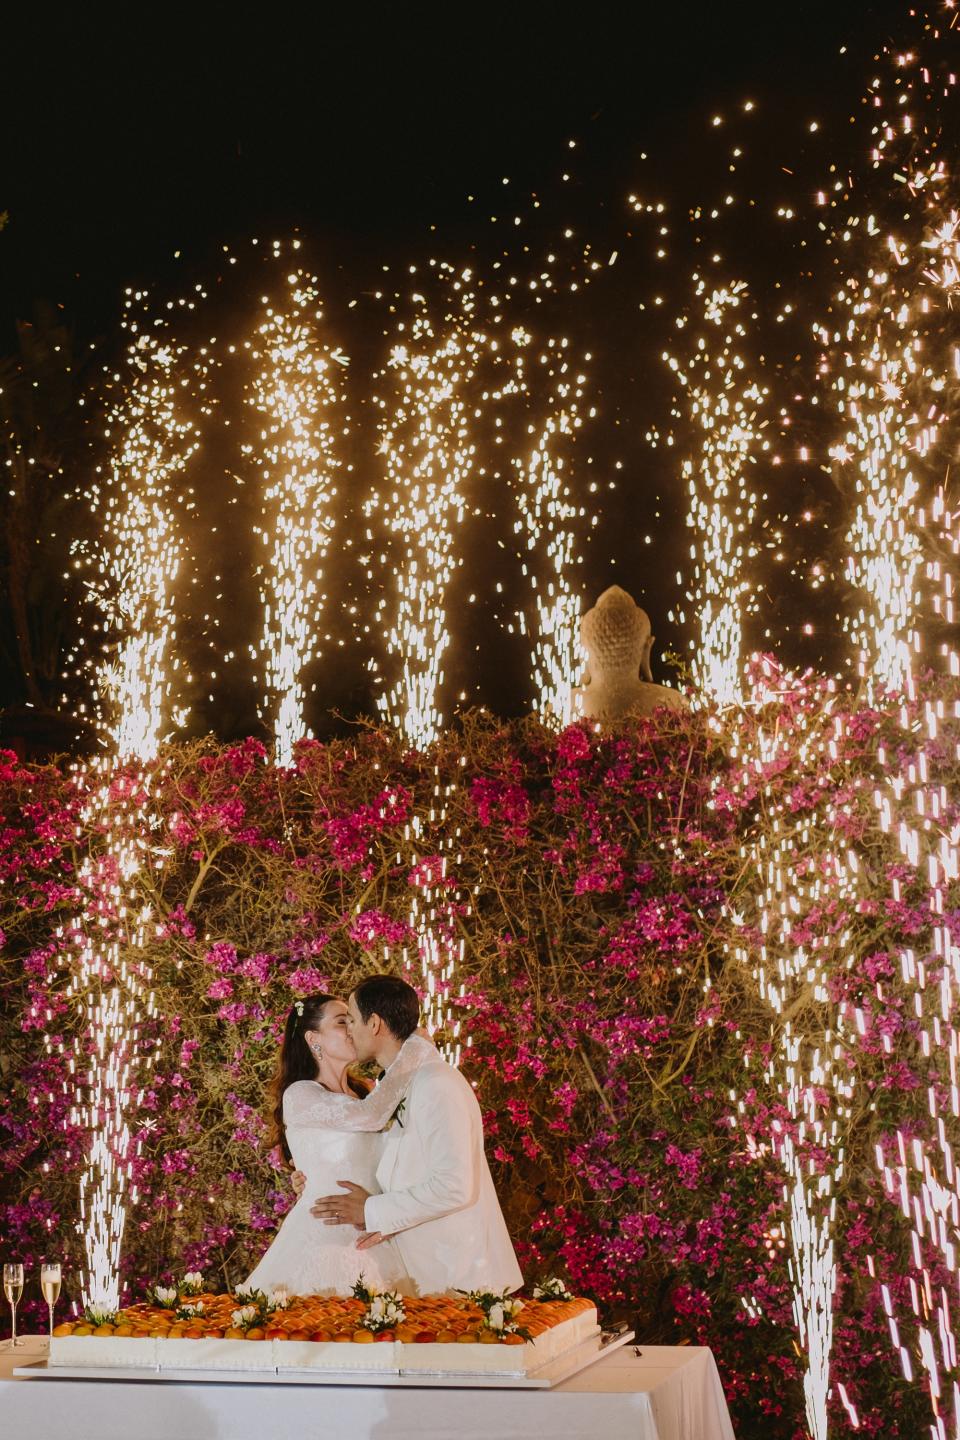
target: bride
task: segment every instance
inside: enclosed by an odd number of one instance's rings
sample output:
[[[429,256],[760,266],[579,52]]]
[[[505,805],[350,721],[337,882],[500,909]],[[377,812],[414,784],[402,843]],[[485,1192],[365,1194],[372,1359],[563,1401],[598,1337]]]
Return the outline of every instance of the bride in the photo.
[[[274,1102],[272,1140],[306,1177],[306,1186],[269,1247],[245,1285],[267,1292],[280,1286],[292,1294],[348,1294],[362,1269],[366,1281],[377,1290],[403,1286],[406,1276],[394,1244],[389,1239],[360,1255],[356,1249],[357,1231],[352,1225],[325,1226],[309,1213],[316,1198],[336,1192],[340,1180],[349,1179],[378,1194],[376,1174],[383,1143],[382,1132],[403,1102],[410,1080],[425,1058],[437,1055],[432,1043],[416,1034],[410,1036],[376,1088],[370,1092],[346,1073],[358,1057],[349,1026],[347,1004],[333,996],[316,994],[295,1002],[287,1018],[277,1073],[272,1088]]]

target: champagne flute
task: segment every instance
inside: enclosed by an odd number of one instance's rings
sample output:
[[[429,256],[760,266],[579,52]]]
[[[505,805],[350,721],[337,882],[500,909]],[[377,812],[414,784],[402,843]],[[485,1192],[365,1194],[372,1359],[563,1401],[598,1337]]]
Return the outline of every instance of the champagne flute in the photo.
[[[24,1279],[24,1269],[22,1264],[4,1264],[3,1273],[4,1292],[12,1312],[12,1324],[11,1339],[8,1348],[12,1349],[20,1345],[16,1333],[16,1308],[22,1294]]]
[[[53,1335],[54,1309],[60,1294],[62,1275],[61,1263],[44,1263],[41,1268],[41,1287],[44,1298],[48,1304],[50,1337]]]

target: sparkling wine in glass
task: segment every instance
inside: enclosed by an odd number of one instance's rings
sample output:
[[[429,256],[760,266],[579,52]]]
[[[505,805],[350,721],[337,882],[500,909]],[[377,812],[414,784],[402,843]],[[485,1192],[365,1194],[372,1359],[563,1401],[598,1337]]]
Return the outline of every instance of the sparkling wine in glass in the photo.
[[[11,1307],[12,1317],[11,1339],[8,1348],[12,1349],[20,1345],[16,1333],[16,1309],[22,1294],[24,1279],[24,1270],[22,1264],[4,1264],[3,1272],[4,1294]]]
[[[62,1278],[61,1263],[43,1263],[41,1270],[41,1289],[49,1310],[49,1321],[50,1337],[53,1334],[54,1308],[59,1298]]]

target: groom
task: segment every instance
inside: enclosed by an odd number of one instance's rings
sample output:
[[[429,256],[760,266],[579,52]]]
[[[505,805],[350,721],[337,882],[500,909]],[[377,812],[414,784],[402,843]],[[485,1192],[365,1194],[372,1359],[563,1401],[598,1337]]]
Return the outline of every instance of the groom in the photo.
[[[456,1289],[498,1291],[519,1289],[523,1281],[485,1157],[481,1112],[471,1085],[437,1053],[416,1071],[388,1133],[376,1178],[383,1192],[375,1195],[346,1179],[338,1182],[346,1194],[323,1197],[314,1204],[311,1213],[328,1225],[351,1223],[363,1232],[356,1243],[360,1250],[392,1237],[408,1275],[422,1295]],[[385,1071],[394,1062],[405,1039],[419,1026],[419,1002],[415,991],[400,978],[377,974],[362,981],[348,998],[349,1021],[360,1060],[374,1059]]]

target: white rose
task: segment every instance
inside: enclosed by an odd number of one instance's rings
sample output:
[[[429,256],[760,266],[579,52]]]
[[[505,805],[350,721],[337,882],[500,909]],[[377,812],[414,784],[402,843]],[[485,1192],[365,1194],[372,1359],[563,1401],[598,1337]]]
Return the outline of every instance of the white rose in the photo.
[[[490,1328],[494,1330],[499,1330],[503,1328],[504,1322],[504,1306],[502,1302],[498,1302],[491,1306],[488,1315],[488,1323]]]

